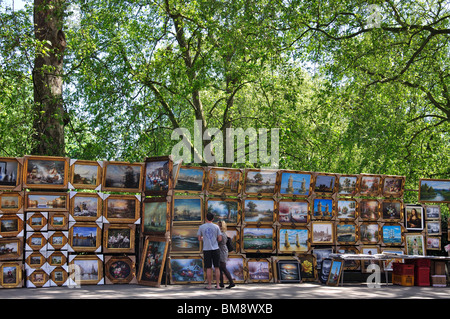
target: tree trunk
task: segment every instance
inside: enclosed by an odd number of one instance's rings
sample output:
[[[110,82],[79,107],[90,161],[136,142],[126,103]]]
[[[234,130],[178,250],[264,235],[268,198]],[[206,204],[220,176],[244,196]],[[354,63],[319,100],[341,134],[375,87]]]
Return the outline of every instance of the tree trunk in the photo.
[[[65,0],[34,0],[34,16],[35,36],[39,43],[41,43],[43,49],[36,51],[35,62],[33,72],[34,102],[34,109],[35,111],[33,123],[34,132],[33,141],[34,142],[33,151],[34,155],[65,156],[64,135],[64,128],[65,114],[63,106],[62,93],[63,82],[62,77],[64,52],[66,45],[65,36],[62,30],[63,22],[64,4]]]

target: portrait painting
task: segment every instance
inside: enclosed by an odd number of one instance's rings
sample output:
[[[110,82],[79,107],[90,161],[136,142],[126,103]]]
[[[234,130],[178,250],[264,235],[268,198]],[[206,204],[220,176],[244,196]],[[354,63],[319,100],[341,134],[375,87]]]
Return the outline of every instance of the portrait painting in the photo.
[[[419,205],[405,205],[405,228],[409,231],[422,231],[424,228],[424,218],[423,207]]]
[[[425,248],[424,237],[422,234],[417,234],[409,233],[411,234],[406,233],[405,235],[406,249],[406,254],[409,255],[420,255],[424,256],[426,252]]]

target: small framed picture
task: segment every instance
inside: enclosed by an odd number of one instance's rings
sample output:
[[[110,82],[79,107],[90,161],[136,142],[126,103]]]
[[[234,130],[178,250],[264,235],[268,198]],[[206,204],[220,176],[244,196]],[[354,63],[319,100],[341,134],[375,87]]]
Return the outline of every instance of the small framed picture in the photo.
[[[34,232],[41,231],[47,231],[48,212],[33,212],[31,213],[26,213],[26,223],[27,231],[36,231]]]
[[[168,253],[168,244],[165,238],[158,237],[149,237],[147,236],[144,243],[139,271],[137,276],[139,284],[159,287],[161,282],[162,277],[165,265],[167,253]],[[195,276],[193,269],[191,269],[192,276]],[[179,275],[184,274],[182,271]]]
[[[355,245],[358,240],[358,228],[356,224],[352,222],[338,222],[335,226],[336,228],[335,233],[336,231],[336,240],[337,244],[344,245]]]
[[[406,233],[405,235],[406,249],[406,254],[409,255],[420,255],[425,256],[425,248],[424,237],[422,234],[414,233]]]
[[[94,222],[102,216],[102,207],[103,201],[98,193],[83,193],[79,192],[70,197],[70,213],[75,221],[88,221]]]
[[[272,199],[262,199],[249,197],[243,200],[243,222],[247,223],[264,224],[273,224],[275,219],[275,201]]]
[[[35,191],[31,192],[25,192],[25,211],[42,211],[46,212],[55,211],[69,211],[69,193],[65,192],[41,192]]]
[[[23,186],[24,188],[57,189],[67,189],[68,184],[69,166],[69,158],[63,157],[41,156],[30,156],[26,155],[24,158],[24,171]]]
[[[343,268],[344,262],[343,260],[335,260],[333,259],[328,277],[326,284],[330,286],[338,286]]]
[[[376,244],[379,242],[380,238],[380,226],[378,223],[374,222],[364,222],[360,224],[360,241],[364,244]]]
[[[338,176],[337,187],[337,193],[339,197],[344,196],[342,197],[349,196],[356,196],[359,185],[359,175],[340,175]]]
[[[104,164],[103,171],[102,191],[123,192],[131,192],[140,193],[142,190],[142,182],[143,170],[144,168],[142,163],[133,163],[114,161],[106,161],[102,163]]]
[[[278,209],[276,209],[278,217],[277,220],[282,225],[307,225],[310,221],[310,208],[309,201],[305,200],[301,200],[281,199],[277,203]]]
[[[101,248],[101,238],[102,232],[101,228],[97,223],[89,222],[77,222],[70,225],[69,232],[69,244],[73,251],[78,252],[98,252]]]
[[[300,265],[298,261],[293,259],[291,260],[280,260],[276,261],[277,272],[277,276],[278,282],[283,283],[300,283],[302,279],[301,274]]]
[[[187,196],[183,196],[175,195],[173,201],[173,208],[172,212],[173,214],[172,219],[175,224],[188,224],[203,223],[203,199],[200,197]]]
[[[419,179],[419,202],[442,203],[450,203],[450,180],[446,179]]]
[[[63,231],[64,230],[68,230],[69,226],[69,213],[67,212],[49,212],[48,222],[48,230],[59,230]]]
[[[51,286],[62,286],[66,285],[66,284],[68,277],[67,267],[60,266],[56,266],[51,272],[49,276],[52,282]]]
[[[207,189],[208,193],[215,194],[222,194],[230,196],[237,196],[241,191],[241,186],[242,170],[238,169],[226,168],[210,168],[208,174],[206,189]]]
[[[426,232],[427,236],[439,236],[442,234],[441,227],[441,222],[438,220],[428,220],[430,221],[426,221]]]
[[[403,193],[405,181],[405,177],[403,176],[385,176],[383,177],[382,186],[382,194],[386,197],[399,197],[403,196]]]
[[[331,222],[323,221],[312,221],[311,224],[312,242],[311,242],[313,245],[318,244],[322,245],[323,244],[334,244],[334,240],[335,236],[334,231],[334,223],[330,221]]]
[[[276,248],[275,231],[273,227],[269,226],[261,226],[261,227],[246,225],[242,230],[242,234],[241,241],[242,239],[241,247],[242,251],[248,253],[272,253]]]
[[[185,166],[181,166],[179,170],[178,174],[175,179],[175,185],[174,190],[175,192],[190,193],[201,193],[204,189],[204,181],[205,171],[203,167]]]
[[[384,224],[382,227],[381,235],[383,244],[389,246],[399,246],[403,245],[403,229],[401,225],[399,224]]]
[[[87,285],[97,285],[104,279],[103,272],[104,263],[103,262],[103,255],[97,255],[69,255],[69,268],[72,273],[69,273],[69,277],[74,272],[79,274],[79,280],[80,286]]]
[[[424,228],[424,216],[423,207],[419,205],[405,205],[405,228],[409,231],[422,231]]]
[[[22,182],[22,165],[17,158],[0,157],[0,189],[13,190],[21,188]]]
[[[246,261],[246,267],[248,270],[248,282],[255,283],[270,282],[273,276],[271,264],[268,258],[247,258]]]
[[[380,208],[381,212],[381,219],[388,222],[395,221],[399,222],[403,220],[403,202],[400,200],[383,200],[382,199]]]
[[[337,202],[337,206],[336,210],[337,214],[337,218],[341,220],[355,220],[358,216],[358,203],[356,200],[352,199],[338,199]]]
[[[26,252],[25,260],[26,264],[29,268],[38,269],[42,268],[42,267],[46,262],[47,261],[46,256],[44,256],[41,252],[37,251],[30,251]]]
[[[376,196],[380,194],[380,191],[382,179],[380,175],[361,174],[360,180],[359,191],[359,195],[366,196]]]
[[[57,267],[67,265],[67,251],[48,251],[47,257],[47,261],[50,266]]]
[[[426,249],[429,250],[441,250],[441,238],[439,237],[427,236],[426,239]]]
[[[47,250],[61,250],[69,248],[65,245],[67,245],[69,241],[68,237],[69,235],[68,231],[51,231],[49,232]]]
[[[277,178],[277,171],[275,170],[248,169],[246,169],[245,173],[244,186],[244,190],[245,194],[250,195],[274,195],[276,186]]]
[[[336,180],[337,178],[335,174],[320,173],[316,175],[315,180],[314,187],[314,191],[316,194],[320,194],[322,196],[327,196],[325,195],[331,196],[336,190]]]
[[[135,253],[135,231],[136,225],[132,224],[103,224],[103,253]]]
[[[142,209],[141,232],[145,235],[154,235],[152,236],[163,235],[169,231],[171,216],[170,210],[171,204],[166,197],[155,197],[151,198],[145,198],[142,205]]]
[[[104,200],[103,211],[103,216],[111,223],[135,223],[140,217],[140,200],[134,195],[127,195],[111,194]]]
[[[23,214],[0,214],[0,236],[3,237],[23,237],[24,223],[23,218]]]
[[[172,234],[171,253],[201,253],[202,249],[202,243],[198,239],[197,234],[199,226],[186,225],[174,225],[172,228]]]
[[[22,260],[23,256],[23,249],[24,247],[23,238],[0,238],[0,261],[13,260]]]
[[[102,165],[104,165],[96,161],[76,160],[70,167],[70,182],[75,189],[97,189],[101,185],[102,181],[102,174],[103,170]]]
[[[42,269],[34,269],[27,277],[27,281],[26,283],[27,287],[43,287],[48,286],[49,274],[48,276],[47,272]]]
[[[4,192],[4,193],[0,192],[0,212],[7,213],[15,213],[20,211],[23,207],[23,196],[21,193],[15,192],[7,192],[9,193]]]
[[[278,239],[279,244],[278,248],[278,252],[282,254],[290,253],[304,253],[310,250],[310,238],[309,229],[306,227],[297,227],[294,229],[286,227],[278,228]]]
[[[334,203],[332,198],[314,198],[312,208],[313,209],[312,213],[312,217],[315,219],[322,219],[329,220],[333,218],[334,212],[334,207],[333,203]]]
[[[211,212],[216,216],[214,218],[215,222],[221,221],[225,221],[228,226],[236,226],[241,220],[242,212],[241,205],[241,201],[237,199],[225,198],[227,199],[212,198],[208,198],[205,207],[206,213]]]
[[[172,185],[174,181],[173,178],[173,161],[171,156],[162,156],[160,157],[154,157],[146,158],[144,164],[144,192],[146,196],[163,195],[167,195],[169,190],[173,187]]]
[[[0,287],[5,288],[11,288],[22,287],[23,283],[23,263],[20,261],[11,261],[7,262],[0,262]]]
[[[424,207],[426,220],[441,220],[441,209],[439,205],[425,205]]]
[[[279,192],[281,196],[295,196],[306,197],[310,195],[312,191],[312,187],[314,179],[313,174],[309,172],[295,171],[290,171],[286,170],[281,172]]]
[[[364,200],[361,200],[358,207],[359,207],[359,217],[364,221],[375,221],[379,219],[380,215],[379,208],[380,204],[379,204],[378,200],[366,199],[362,199]]]
[[[105,256],[104,266],[105,270],[105,284],[129,284],[136,280],[136,273],[135,256]]]

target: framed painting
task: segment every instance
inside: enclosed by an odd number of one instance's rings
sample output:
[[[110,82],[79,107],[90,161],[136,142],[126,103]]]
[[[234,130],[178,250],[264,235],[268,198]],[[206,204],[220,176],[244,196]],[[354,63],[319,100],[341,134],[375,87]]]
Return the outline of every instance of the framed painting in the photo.
[[[318,173],[315,178],[314,188],[314,192],[319,195],[324,196],[330,196],[335,193],[336,189],[336,182],[337,176],[334,174],[322,173]]]
[[[24,157],[23,172],[24,170],[23,185],[24,188],[35,189],[37,188],[42,189],[67,189],[68,184],[69,166],[69,158],[65,157],[39,156],[32,156],[26,155]]]
[[[383,270],[386,271],[393,271],[393,263],[398,262],[403,262],[403,259],[395,258],[393,257],[392,259],[388,259],[383,261]],[[382,248],[382,253],[390,254],[403,255],[404,255],[404,249],[399,247],[400,248]]]
[[[279,192],[281,196],[295,196],[306,197],[310,195],[312,191],[313,180],[313,174],[309,172],[293,171],[280,171],[280,181]]]
[[[70,182],[72,186],[76,189],[99,189],[102,182],[103,162],[83,160],[74,160],[76,161],[71,160],[70,171]]]
[[[382,242],[384,245],[391,246],[399,246],[403,245],[404,241],[403,240],[403,229],[402,225],[398,224],[384,224],[381,228],[381,236]]]
[[[79,192],[71,194],[70,201],[70,213],[75,221],[81,221],[94,222],[102,216],[102,207],[103,201],[98,193],[84,193]]]
[[[59,230],[63,231],[64,230],[68,230],[69,226],[69,213],[67,212],[49,212],[48,221],[48,225],[47,229],[50,230]]]
[[[441,220],[441,207],[438,205],[424,205],[424,209],[425,215],[426,220]]]
[[[116,161],[103,161],[102,186],[102,191],[121,192],[129,192],[140,193],[142,190],[142,181],[143,171],[144,167],[142,163],[132,163]]]
[[[297,227],[293,229],[284,227],[278,229],[278,253],[285,254],[304,253],[310,250],[310,238],[309,229],[306,227]]]
[[[359,225],[360,232],[360,241],[364,244],[376,244],[379,242],[380,238],[380,226],[378,223],[374,222],[364,222]]]
[[[3,237],[23,237],[24,226],[23,215],[25,214],[0,214],[0,238]]]
[[[258,224],[273,224],[275,220],[275,201],[272,199],[261,199],[249,197],[243,200],[243,222],[247,223]]]
[[[356,195],[359,187],[359,175],[338,175],[337,186],[337,192],[338,196],[351,196],[351,197]]]
[[[174,192],[191,193],[201,193],[204,189],[204,182],[205,170],[203,167],[185,166],[181,166],[177,175],[174,181],[175,186],[174,187]]]
[[[241,244],[241,251],[248,253],[272,253],[276,248],[276,240],[275,236],[276,236],[274,228],[270,226],[263,226],[259,227],[255,226],[246,226],[242,229]]]
[[[426,221],[426,235],[429,236],[440,236],[442,233],[441,226],[441,222],[438,220],[428,220],[430,221]]]
[[[103,216],[111,223],[135,223],[140,217],[140,201],[137,196],[133,195],[124,195],[112,194],[107,197],[104,201],[103,208]]]
[[[355,246],[338,246],[336,249],[337,253],[344,254],[359,254],[359,249]],[[344,266],[343,270],[356,270],[360,269],[360,260],[345,260],[344,262]]]
[[[202,283],[205,281],[204,266],[203,259],[198,256],[171,256],[169,260],[170,272],[170,278],[172,284],[181,284]]]
[[[317,269],[320,270],[322,263],[322,261],[330,256],[333,252],[333,247],[321,248],[314,247],[314,248],[312,251],[313,255],[316,257],[316,261]]]
[[[166,260],[168,252],[168,243],[165,238],[157,237],[152,237],[146,236],[142,252],[138,276],[137,276],[139,284],[158,287],[160,286],[162,277],[166,264]]]
[[[22,193],[16,192],[0,192],[0,212],[5,213],[14,213],[21,212],[23,207],[23,197]]]
[[[0,262],[0,288],[14,288],[23,286],[23,263],[20,261],[12,261],[8,262]]]
[[[380,194],[381,185],[382,181],[382,177],[379,175],[361,174],[360,176],[359,195],[364,196],[376,196]]]
[[[238,169],[226,168],[210,168],[208,172],[207,185],[206,189],[208,193],[220,195],[233,196],[238,196],[241,192],[241,188],[242,170]]]
[[[172,219],[174,224],[197,224],[203,222],[203,200],[201,197],[185,196],[181,196],[177,195],[173,197],[173,202]]]
[[[427,236],[426,239],[426,249],[429,250],[441,250],[441,237],[431,236]]]
[[[46,255],[38,251],[26,251],[25,254],[25,262],[27,267],[34,269],[39,269],[43,267],[43,266],[47,261]]]
[[[103,255],[97,255],[69,255],[69,276],[72,278],[79,278],[75,282],[76,284],[80,283],[80,286],[87,285],[95,285],[103,283],[104,277],[103,269],[104,265],[103,260]]]
[[[48,234],[48,241],[47,250],[51,251],[52,250],[67,250],[68,248],[67,244],[68,246],[69,238],[68,240],[69,232],[67,231],[49,231]]]
[[[148,198],[144,199],[142,206],[142,211],[141,230],[142,234],[147,235],[163,235],[169,231],[170,223],[171,216],[170,211],[171,204],[166,197],[160,197],[158,198]]]
[[[338,286],[343,268],[344,262],[343,260],[339,260],[333,259],[328,277],[326,284],[330,286]]]
[[[41,269],[35,269],[33,270],[28,272],[28,275],[26,279],[26,286],[35,288],[40,287],[48,287],[49,285],[49,276],[45,270]]]
[[[53,267],[61,267],[65,265],[67,265],[67,251],[48,251],[47,256],[46,256],[48,264]]]
[[[281,283],[300,283],[302,280],[299,261],[295,260],[278,260],[277,262],[276,260],[277,274],[277,281]]]
[[[248,270],[248,282],[255,283],[272,282],[273,276],[271,264],[268,258],[247,258],[246,261],[246,267]]]
[[[26,245],[25,249],[28,250],[34,250],[38,251],[42,249],[46,249],[47,243],[47,232],[27,232],[26,235]]]
[[[405,205],[405,227],[407,231],[422,231],[424,228],[424,216],[423,207],[420,205]]]
[[[22,165],[21,161],[19,162],[18,158],[0,157],[0,190],[4,189],[9,190],[20,190],[22,185]]]
[[[314,245],[318,244],[321,245],[327,244],[330,245],[334,244],[335,235],[334,230],[334,224],[333,222],[321,221],[315,221],[311,222],[311,231],[312,237],[311,244]]]
[[[349,221],[355,220],[358,216],[358,203],[356,200],[352,199],[338,199],[336,202],[336,214],[338,219],[341,220],[351,220]]]
[[[406,250],[406,254],[409,255],[420,255],[425,256],[425,246],[424,237],[422,234],[416,233],[406,233],[405,236]]]
[[[277,181],[277,171],[275,170],[248,169],[245,170],[244,189],[245,194],[250,195],[255,195],[262,196],[266,195],[270,196],[274,195]]]
[[[446,179],[419,179],[419,192],[418,201],[428,203],[450,203],[450,180]]]
[[[51,271],[49,276],[51,281],[51,286],[65,286],[67,282],[68,278],[68,274],[67,267],[65,266],[57,266]]]
[[[55,211],[69,211],[69,197],[68,199],[69,193],[63,192],[39,192],[35,191],[31,192],[25,192],[25,211],[42,211],[46,212]]]
[[[390,221],[394,221],[399,222],[403,220],[403,202],[400,200],[382,200],[380,206],[381,215],[381,219],[388,222]]]
[[[199,226],[194,226],[190,225],[186,226],[174,225],[172,228],[172,232],[171,253],[201,253],[202,249],[202,243],[198,239],[197,234]]]
[[[329,198],[314,198],[312,208],[313,209],[312,213],[312,217],[315,219],[322,219],[329,220],[333,218],[334,207],[333,203],[333,199]]]
[[[351,222],[339,222],[335,224],[336,230],[335,229],[336,238],[336,243],[342,245],[353,245],[357,243],[358,239],[358,227],[355,223]]]
[[[135,233],[136,225],[132,224],[109,224],[105,223],[103,226],[103,253],[128,253],[135,254],[135,240],[136,236]]]
[[[173,161],[171,156],[162,156],[160,157],[154,157],[146,158],[144,164],[144,192],[146,196],[163,195],[167,195],[169,190],[173,188],[173,180],[172,176],[173,165]]]
[[[214,220],[216,222],[221,221],[225,221],[228,226],[234,226],[241,222],[241,201],[237,199],[228,199],[208,198],[206,202],[206,213],[210,212],[215,215]]]
[[[245,263],[245,259],[243,256],[235,255],[229,255],[229,256],[226,263],[226,267],[232,277],[234,283],[243,283],[247,281],[248,279],[248,267],[247,269]],[[224,282],[225,283],[229,282],[225,275]]]
[[[317,267],[316,258],[313,254],[299,254],[297,256],[300,266],[300,272],[302,281],[306,282],[307,281],[316,281],[317,278],[316,265]]]
[[[368,255],[375,255],[380,253],[380,247],[375,245],[362,245],[360,248],[361,254]],[[369,273],[368,267],[372,264],[378,265],[381,270],[382,263],[381,265],[381,261],[377,260],[373,260],[369,259],[370,260],[361,260],[361,272],[364,273]]]
[[[0,238],[0,261],[15,260],[22,260],[23,256],[23,249],[24,247],[23,238]]]
[[[99,252],[101,249],[101,239],[102,231],[100,226],[96,223],[80,222],[70,223],[69,232],[69,244],[71,248],[74,252]]]
[[[362,221],[375,221],[379,219],[380,218],[380,214],[379,210],[380,204],[378,200],[366,199],[362,199],[359,203],[358,208],[359,206],[359,216]]]
[[[128,284],[136,282],[136,273],[135,256],[105,256],[104,265],[104,272],[105,284]]]
[[[278,201],[277,206],[278,208],[276,209],[278,222],[282,225],[307,225],[310,221],[310,208],[309,201],[305,200],[298,200],[282,199]]]
[[[48,213],[48,212],[34,212],[30,213],[26,213],[26,230],[29,231],[35,231],[33,232],[42,231],[47,231]]]
[[[383,196],[388,197],[402,197],[403,195],[404,188],[405,182],[405,177],[403,176],[393,176],[385,175],[387,176],[383,176],[382,185],[382,192]]]

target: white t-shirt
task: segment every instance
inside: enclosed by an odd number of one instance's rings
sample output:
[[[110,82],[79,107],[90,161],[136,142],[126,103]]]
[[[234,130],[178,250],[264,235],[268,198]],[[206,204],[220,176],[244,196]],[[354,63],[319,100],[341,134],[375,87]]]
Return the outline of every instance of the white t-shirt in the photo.
[[[221,234],[220,229],[216,224],[210,223],[204,223],[199,227],[197,235],[199,236],[203,236],[203,250],[215,250],[219,249],[218,242],[218,236]]]

